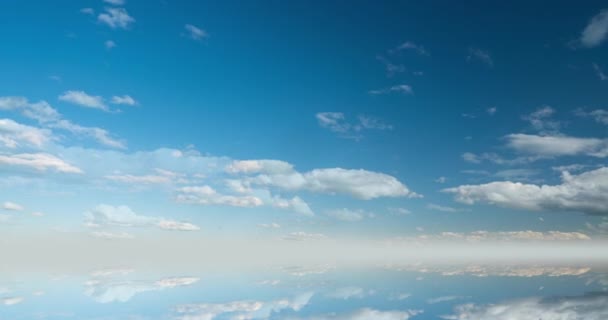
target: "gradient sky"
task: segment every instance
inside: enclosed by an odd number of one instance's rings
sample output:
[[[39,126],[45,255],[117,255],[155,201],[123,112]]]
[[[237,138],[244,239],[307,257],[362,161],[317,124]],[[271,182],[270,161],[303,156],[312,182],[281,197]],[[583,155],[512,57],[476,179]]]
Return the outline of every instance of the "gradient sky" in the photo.
[[[0,36],[4,43],[0,55],[0,229],[4,233],[72,232],[99,238],[135,241],[141,236],[157,235],[168,238],[184,233],[200,236],[267,237],[285,240],[307,240],[349,237],[486,241],[599,239],[608,233],[608,137],[608,10],[604,1],[583,1],[574,6],[554,1],[469,2],[466,7],[452,2],[376,1],[249,1],[27,1],[9,0],[0,2]]]

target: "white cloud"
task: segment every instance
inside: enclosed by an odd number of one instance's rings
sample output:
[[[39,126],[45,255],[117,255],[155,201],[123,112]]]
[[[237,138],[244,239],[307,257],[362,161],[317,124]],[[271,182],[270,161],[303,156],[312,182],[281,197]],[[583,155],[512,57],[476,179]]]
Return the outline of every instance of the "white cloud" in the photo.
[[[239,160],[232,163],[226,170],[236,172],[261,173],[255,176],[242,178],[243,185],[256,185],[274,187],[289,191],[306,190],[320,193],[337,194],[347,194],[359,199],[367,200],[382,197],[419,197],[416,193],[410,191],[407,187],[392,176],[381,173],[369,171],[361,169],[357,170],[337,168],[317,169],[303,173],[295,171],[292,165],[285,162],[276,162],[270,163],[265,160],[248,160],[244,166]],[[245,166],[247,171],[234,169]],[[273,169],[280,168],[278,171]]]
[[[307,216],[314,216],[314,213],[307,203],[303,200],[300,197],[296,196],[291,199],[285,199],[275,196],[270,200],[273,207],[284,209],[291,210],[302,215]]]
[[[491,108],[486,109],[486,111],[489,115],[493,115],[498,111],[497,107],[489,107]]]
[[[582,173],[578,175],[572,175],[567,172],[562,172],[562,183],[558,185],[540,185],[517,183],[509,181],[494,182],[478,185],[465,185],[446,189],[442,191],[455,194],[456,201],[468,204],[473,204],[479,202],[485,202],[506,207],[538,211],[543,210],[577,211],[589,214],[608,214],[608,167],[603,167],[598,169]]]
[[[264,228],[277,229],[281,228],[281,225],[275,222],[271,223],[266,223],[258,224],[257,226],[261,228]]]
[[[466,298],[468,297],[458,296],[443,296],[439,297],[433,298],[427,300],[427,303],[430,304],[436,304],[438,303],[447,302],[460,299]]]
[[[453,315],[442,316],[443,319],[456,320],[475,320],[479,319],[508,320],[514,319],[523,320],[577,320],[581,319],[590,320],[602,320],[608,318],[608,296],[604,293],[591,293],[583,296],[549,297],[551,298],[535,297],[487,305],[466,304],[455,307]]]
[[[121,6],[125,4],[125,0],[102,0],[106,3],[117,6]]]
[[[400,208],[396,207],[398,208],[389,208],[389,210],[392,214],[397,215],[406,215],[411,214],[411,211],[405,208]]]
[[[361,210],[356,210],[358,211],[348,209],[346,208],[341,208],[343,209],[339,209],[331,210],[327,211],[327,215],[336,219],[349,222],[355,222],[363,220],[368,214],[365,212]]]
[[[2,209],[10,211],[23,211],[24,209],[25,208],[21,205],[13,202],[7,201],[2,204]]]
[[[41,129],[21,124],[18,123],[10,119],[0,119],[0,144],[4,144],[5,147],[12,148],[16,148],[24,144],[37,147],[40,147],[52,139],[52,133],[46,129]]]
[[[494,62],[491,56],[487,51],[478,48],[470,47],[468,55],[466,60],[470,62],[474,60],[479,61],[486,65],[490,67],[494,67]]]
[[[307,317],[306,320],[368,320],[372,319],[377,320],[407,320],[414,316],[421,314],[424,311],[420,310],[409,310],[399,311],[393,310],[389,311],[385,311],[367,308],[363,308],[350,313],[338,314],[333,314]]]
[[[106,49],[111,49],[115,47],[116,47],[116,43],[115,42],[111,40],[108,40],[104,42],[104,47],[105,45]]]
[[[128,184],[141,185],[167,184],[178,183],[184,183],[188,181],[184,179],[184,174],[179,174],[175,172],[156,168],[156,174],[137,175],[116,173],[111,175],[106,175],[105,178],[112,181]]]
[[[600,109],[593,110],[588,112],[582,109],[579,109],[574,112],[578,116],[585,117],[589,117],[593,118],[596,122],[603,124],[608,125],[608,110]]]
[[[113,104],[126,105],[131,106],[135,106],[139,103],[137,101],[130,96],[128,95],[125,95],[121,96],[113,96],[111,99],[111,103]]]
[[[79,11],[84,14],[94,15],[94,11],[95,12],[93,8],[83,8]]]
[[[588,138],[580,138],[561,135],[549,136],[544,136],[524,134],[511,134],[504,137],[507,141],[507,147],[521,153],[542,157],[549,157],[568,156],[583,155],[602,158],[608,157],[608,139]]]
[[[286,298],[270,301],[263,301],[245,300],[222,303],[182,304],[175,307],[175,311],[178,315],[176,320],[210,320],[224,318],[223,315],[230,314],[230,319],[246,319],[250,320],[259,319],[268,319],[271,315],[280,313],[284,310],[290,309],[294,311],[298,311],[307,305],[313,295],[312,291],[297,295],[290,299]]]
[[[131,24],[135,22],[135,19],[129,15],[126,9],[122,8],[105,8],[105,13],[98,14],[98,21],[109,26],[114,29],[118,28],[127,29]]]
[[[358,116],[358,122],[348,122],[343,113],[335,112],[320,112],[315,115],[320,126],[334,132],[338,133],[341,137],[359,140],[362,136],[362,131],[367,130],[392,130],[393,126],[373,117],[362,115]]]
[[[583,31],[581,35],[580,41],[583,46],[590,48],[598,46],[605,40],[608,35],[608,10],[605,9],[593,17],[591,19],[588,24]]]
[[[195,277],[179,277],[177,278],[167,278],[156,281],[130,281],[101,279],[97,278],[90,280],[85,283],[85,295],[91,297],[98,303],[127,302],[136,295],[144,292],[161,291],[167,289],[189,286],[201,280]]]
[[[52,155],[44,153],[21,153],[23,154],[0,155],[0,164],[33,168],[39,171],[45,171],[52,169],[57,172],[70,173],[83,173],[82,170]]]
[[[104,100],[101,96],[94,96],[90,95],[83,91],[68,90],[58,97],[59,100],[71,103],[77,105],[89,108],[97,109],[105,111],[109,111],[108,107],[105,105]]]
[[[205,185],[206,186],[191,186],[179,188],[176,197],[176,201],[184,203],[189,203],[205,205],[223,205],[241,207],[256,207],[264,204],[260,198],[253,196],[237,196],[220,194],[216,190],[209,186]]]
[[[525,121],[529,122],[532,128],[538,131],[543,135],[550,134],[558,134],[561,124],[559,121],[552,120],[551,117],[555,114],[555,110],[549,106],[544,106],[529,114],[522,117]]]
[[[372,90],[369,91],[369,94],[375,95],[379,95],[393,93],[399,93],[407,95],[411,95],[414,94],[413,88],[409,85],[405,84],[401,84],[399,85],[395,85],[387,88]]]
[[[104,129],[93,127],[85,127],[75,124],[68,120],[62,119],[61,115],[45,101],[41,101],[36,103],[31,103],[24,97],[10,97],[0,97],[0,110],[11,111],[18,111],[25,117],[36,120],[42,125],[51,128],[66,130],[76,135],[83,135],[88,136],[107,146],[115,148],[125,148],[125,143],[121,141],[111,138],[109,133]]]
[[[90,227],[94,228],[107,227],[157,227],[162,230],[179,231],[196,231],[201,229],[199,227],[191,223],[175,221],[163,218],[153,217],[139,215],[134,212],[127,206],[113,206],[102,204],[90,210],[85,213],[85,224]]]
[[[15,305],[21,303],[25,300],[23,297],[6,297],[1,299],[0,300],[0,301],[3,305],[8,306]]]
[[[283,240],[296,241],[312,241],[329,239],[326,235],[318,233],[309,233],[300,231],[298,232],[292,232],[282,238]]]
[[[183,27],[186,29],[188,37],[195,40],[200,40],[208,37],[209,36],[207,32],[206,31],[195,26],[190,24],[187,24]]]
[[[443,176],[440,177],[434,180],[436,182],[442,184],[446,182],[447,180],[447,178]]]
[[[369,293],[361,287],[349,286],[351,287],[345,287],[339,288],[333,291],[326,294],[326,297],[335,299],[348,300],[354,298],[360,299],[365,297]]]
[[[464,210],[462,209],[454,208],[452,207],[439,205],[437,204],[430,203],[426,205],[427,209],[444,212],[460,212]]]

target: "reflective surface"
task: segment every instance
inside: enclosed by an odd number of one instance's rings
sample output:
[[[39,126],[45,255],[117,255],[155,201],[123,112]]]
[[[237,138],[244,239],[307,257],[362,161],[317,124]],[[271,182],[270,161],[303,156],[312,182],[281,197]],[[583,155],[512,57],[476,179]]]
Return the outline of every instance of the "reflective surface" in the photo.
[[[413,263],[409,264],[389,264],[363,268],[343,268],[325,264],[304,266],[288,265],[251,272],[241,270],[213,271],[201,273],[163,273],[132,269],[126,266],[102,268],[79,274],[51,274],[37,273],[2,275],[0,282],[0,319],[267,319],[519,319],[542,320],[561,319],[608,319],[608,269],[601,265],[561,264],[433,264]]]

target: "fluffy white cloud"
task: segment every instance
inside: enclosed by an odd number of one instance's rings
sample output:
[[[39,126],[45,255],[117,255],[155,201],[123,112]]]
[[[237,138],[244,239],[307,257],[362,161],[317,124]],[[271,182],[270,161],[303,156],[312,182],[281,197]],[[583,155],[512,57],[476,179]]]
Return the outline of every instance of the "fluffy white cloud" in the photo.
[[[589,48],[598,46],[605,40],[608,35],[608,10],[603,10],[593,17],[591,19],[581,34],[580,41],[582,45]]]
[[[605,293],[591,293],[583,296],[553,297],[549,298],[536,297],[488,305],[465,304],[456,307],[453,315],[442,316],[443,319],[456,320],[475,320],[479,319],[508,320],[514,319],[523,320],[577,320],[581,319],[590,320],[602,320],[608,318],[608,295]]]
[[[608,139],[586,138],[580,138],[565,136],[544,136],[524,134],[511,134],[506,136],[508,147],[522,153],[544,157],[572,156],[579,155],[583,155],[597,157],[601,158],[608,157]]]
[[[23,211],[24,209],[25,208],[21,205],[13,202],[7,201],[2,204],[2,209],[10,211]]]
[[[163,218],[143,216],[135,213],[128,206],[113,206],[102,204],[90,210],[85,213],[85,224],[91,228],[110,227],[157,227],[162,230],[179,231],[196,231],[201,229],[199,227],[191,223],[175,221]]]
[[[83,91],[70,90],[65,92],[57,98],[60,100],[71,103],[77,105],[89,108],[97,109],[105,111],[109,111],[108,107],[105,105],[104,100],[101,96],[94,96],[90,95]]]
[[[176,319],[183,320],[210,320],[222,318],[223,315],[230,314],[230,319],[247,319],[251,320],[258,319],[267,319],[273,314],[279,313],[288,309],[298,311],[308,304],[313,294],[311,291],[297,295],[290,299],[282,299],[270,301],[261,301],[245,300],[220,303],[185,304],[174,307],[177,314]]]
[[[120,140],[115,139],[110,136],[109,132],[104,129],[99,128],[95,127],[86,127],[75,124],[68,120],[60,120],[48,125],[53,128],[62,129],[70,132],[76,135],[83,135],[91,137],[101,144],[110,147],[118,149],[125,149],[126,147],[125,142]]]
[[[134,106],[138,104],[138,103],[135,99],[128,95],[124,95],[122,96],[113,96],[111,99],[111,103],[114,104],[123,105]]]
[[[2,164],[14,166],[27,167],[40,171],[46,171],[50,169],[58,172],[69,173],[83,173],[82,170],[52,155],[44,153],[21,153],[23,154],[0,155],[0,165]]]
[[[51,139],[52,134],[49,130],[36,128],[18,123],[10,119],[0,119],[0,144],[4,144],[5,147],[12,148],[16,148],[22,146],[22,144],[38,147],[40,147]]]
[[[129,15],[126,9],[122,8],[105,8],[105,13],[98,14],[98,22],[105,24],[114,29],[119,28],[126,29],[135,22],[135,19]]]
[[[186,24],[184,27],[187,32],[187,36],[195,40],[200,40],[209,36],[207,32],[206,31],[195,26],[191,24]]]
[[[599,214],[604,215],[608,214],[608,167],[603,167],[598,169],[582,173],[578,175],[572,175],[567,172],[562,172],[562,184],[556,185],[539,185],[518,183],[507,181],[494,182],[478,185],[465,185],[446,189],[442,191],[455,194],[456,201],[471,204],[482,202],[513,208],[531,210],[547,210],[576,211],[591,214]]]
[[[251,177],[242,178],[243,185],[255,185],[273,187],[290,191],[301,190],[332,194],[346,194],[360,199],[367,200],[382,197],[417,197],[418,195],[410,190],[393,176],[361,169],[357,170],[337,168],[317,169],[303,173],[295,171],[292,165],[284,162],[273,162],[271,166],[267,160],[247,160],[246,164],[247,170],[236,170],[236,172],[257,173],[261,174]],[[227,170],[235,172],[235,168],[244,166],[242,162],[237,161],[229,165]]]

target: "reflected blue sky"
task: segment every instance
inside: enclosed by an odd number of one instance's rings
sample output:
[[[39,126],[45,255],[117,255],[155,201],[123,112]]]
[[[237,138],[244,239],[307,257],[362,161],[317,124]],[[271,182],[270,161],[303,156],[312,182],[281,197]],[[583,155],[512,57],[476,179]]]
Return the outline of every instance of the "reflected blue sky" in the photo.
[[[3,276],[0,287],[2,319],[254,319],[481,319],[535,319],[603,319],[608,313],[608,275],[606,266],[521,264],[515,265],[432,265],[416,263],[407,265],[395,265],[372,268],[353,268],[343,269],[320,266],[274,268],[265,272],[212,272],[203,274],[173,275],[142,272],[124,267],[99,269],[83,274]]]

